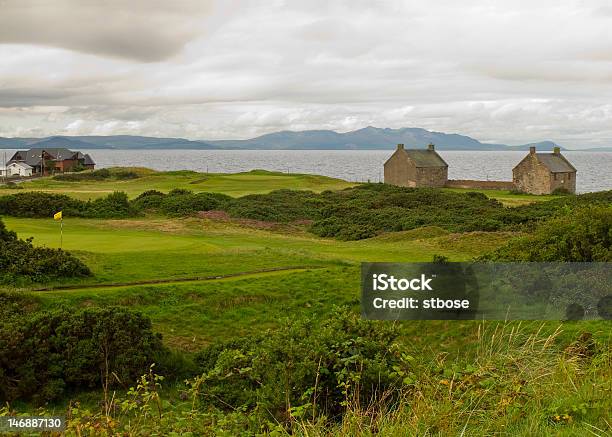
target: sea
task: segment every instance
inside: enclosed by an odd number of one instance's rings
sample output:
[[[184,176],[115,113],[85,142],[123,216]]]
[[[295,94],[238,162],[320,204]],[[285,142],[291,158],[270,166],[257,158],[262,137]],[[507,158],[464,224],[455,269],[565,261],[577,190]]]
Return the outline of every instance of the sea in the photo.
[[[258,169],[291,173],[300,173],[324,175],[355,182],[376,182],[383,181],[383,164],[393,152],[392,150],[123,150],[98,149],[81,151],[91,155],[99,168],[118,166],[130,166],[145,167],[157,170],[192,170],[200,172],[223,173],[243,172]],[[438,152],[449,165],[449,179],[497,180],[508,181],[512,180],[512,168],[529,152],[521,151],[440,151]],[[577,169],[577,191],[581,193],[608,190],[612,189],[612,152],[586,152],[568,151],[562,153]],[[6,155],[10,158],[15,150],[6,150]]]

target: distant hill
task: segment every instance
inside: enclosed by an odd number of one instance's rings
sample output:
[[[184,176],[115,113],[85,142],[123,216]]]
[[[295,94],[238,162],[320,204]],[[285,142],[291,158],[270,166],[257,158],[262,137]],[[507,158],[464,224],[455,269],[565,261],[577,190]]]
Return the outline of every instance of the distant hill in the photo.
[[[551,141],[544,141],[542,142],[532,143],[515,146],[506,146],[507,150],[524,151],[528,151],[531,146],[536,146],[537,151],[553,151],[554,147],[559,147],[562,151],[567,149]]]
[[[83,136],[71,137],[99,147],[119,149],[216,149],[217,147],[204,141],[192,140],[177,138],[163,138],[139,136],[120,135],[114,136]]]
[[[558,145],[550,141],[545,141],[517,146],[483,143],[468,136],[429,131],[421,128],[378,128],[370,127],[344,133],[327,130],[287,131],[276,132],[245,140],[191,140],[180,138],[163,138],[125,135],[103,136],[56,136],[44,138],[0,138],[0,148],[51,148],[64,147],[72,149],[102,149],[135,150],[158,149],[261,149],[284,150],[391,150],[399,143],[403,143],[408,148],[424,148],[430,143],[435,144],[438,150],[528,150],[534,143],[540,151],[550,151]]]
[[[359,130],[343,133],[339,133],[329,130],[313,130],[296,132],[292,131],[285,131],[273,133],[246,140],[232,140],[208,141],[212,144],[225,148],[256,149],[384,149],[393,149],[397,143],[403,143],[408,148],[424,148],[430,143],[434,143],[440,150],[495,150],[506,147],[502,145],[485,144],[467,136],[434,132],[418,128],[404,128],[398,129],[367,127]]]

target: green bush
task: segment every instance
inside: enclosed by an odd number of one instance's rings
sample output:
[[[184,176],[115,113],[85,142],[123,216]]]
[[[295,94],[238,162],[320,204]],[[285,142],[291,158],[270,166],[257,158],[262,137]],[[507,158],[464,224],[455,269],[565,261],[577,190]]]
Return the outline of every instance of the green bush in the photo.
[[[114,192],[105,197],[97,199],[87,203],[82,214],[83,217],[102,218],[125,218],[138,215],[138,211],[135,210],[129,200],[127,195],[123,192]]]
[[[66,216],[80,216],[85,206],[85,202],[77,200],[65,195],[40,192],[25,192],[0,197],[0,215],[5,215],[19,217],[42,218],[49,218],[59,211],[63,211]]]
[[[289,222],[297,220],[313,220],[321,217],[320,211],[323,207],[328,206],[329,201],[322,196],[309,191],[301,191],[284,189],[273,191],[267,194],[248,195],[243,197],[232,200],[228,207],[227,211],[229,215],[234,217],[277,222]]]
[[[199,211],[206,211],[224,209],[231,198],[225,195],[217,193],[177,194],[174,190],[166,196],[162,197],[158,207],[162,212],[169,216],[184,216],[192,214]],[[153,202],[149,202],[149,206]]]
[[[333,317],[322,321],[318,318],[305,318],[286,323],[279,328],[264,334],[212,345],[198,354],[195,359],[202,371],[204,380],[202,398],[204,404],[227,410],[237,409],[257,412],[272,420],[286,423],[291,415],[298,417],[300,410],[307,409],[309,415],[314,412],[317,416],[338,417],[343,413],[349,403],[359,401],[366,405],[373,400],[382,398],[384,393],[399,382],[392,370],[397,358],[389,352],[398,332],[394,325],[362,320],[347,309],[337,309]]]
[[[132,202],[133,207],[139,211],[156,210],[160,209],[164,198],[167,195],[157,190],[149,190],[142,193],[136,198]]]
[[[153,360],[163,349],[160,337],[152,332],[150,319],[121,307],[110,308],[77,310],[72,308],[41,311],[23,314],[13,318],[0,320],[0,401],[4,402],[16,399],[31,399],[37,403],[59,398],[69,390],[100,388],[106,379],[110,387],[130,384],[136,377],[146,372]]]
[[[60,174],[53,177],[54,180],[69,182],[92,181],[100,181],[111,178],[111,172],[107,169],[101,169],[99,170],[95,170],[91,172],[87,172],[76,170],[74,170],[78,173],[70,173]]]
[[[118,218],[124,218],[138,215],[138,211],[130,203],[126,194],[122,192],[114,192],[105,197],[85,202],[65,195],[42,192],[24,192],[0,197],[0,215],[35,218],[50,218],[59,211],[63,211],[64,217]]]
[[[595,261],[608,262],[612,261],[612,206],[595,205],[565,210],[565,214],[541,223],[532,234],[512,240],[506,245],[492,253],[481,258],[498,261],[556,261],[579,262],[591,262]]]
[[[158,211],[169,216],[187,216],[200,211],[205,211],[225,209],[231,200],[229,196],[217,193],[197,193],[195,194],[188,190],[182,189],[173,189],[167,194],[154,190],[147,191],[138,196],[132,203],[133,207],[140,211]]]

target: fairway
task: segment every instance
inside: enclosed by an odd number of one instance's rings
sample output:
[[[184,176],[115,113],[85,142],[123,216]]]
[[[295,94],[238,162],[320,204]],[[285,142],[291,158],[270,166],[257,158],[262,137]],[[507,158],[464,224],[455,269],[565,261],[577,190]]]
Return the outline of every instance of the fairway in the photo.
[[[15,192],[32,191],[41,191],[67,194],[82,200],[99,198],[115,191],[122,191],[127,193],[131,199],[148,190],[157,190],[166,193],[173,189],[181,188],[190,190],[194,192],[215,192],[237,197],[249,194],[265,193],[278,189],[289,189],[311,190],[317,192],[328,190],[336,190],[350,187],[356,184],[337,179],[318,175],[296,174],[289,174],[259,170],[254,170],[249,172],[232,174],[212,173],[200,173],[192,171],[182,171],[160,172],[148,169],[134,168],[125,169],[137,173],[139,177],[134,179],[121,180],[111,179],[107,180],[71,182],[56,180],[51,177],[47,177],[22,183],[23,189]],[[114,167],[113,172],[123,170]]]
[[[47,304],[106,305],[120,304],[142,309],[151,317],[156,327],[171,345],[191,350],[216,338],[240,334],[254,326],[259,330],[274,325],[279,318],[294,311],[327,311],[335,304],[357,305],[359,298],[359,264],[364,261],[432,261],[434,254],[446,256],[453,260],[468,260],[484,248],[496,248],[508,238],[507,233],[483,233],[451,234],[439,228],[428,228],[358,241],[345,242],[315,237],[303,230],[287,232],[248,228],[239,224],[194,218],[152,219],[115,220],[65,219],[64,224],[64,249],[72,251],[92,269],[94,276],[83,280],[69,280],[54,284],[45,284],[45,288],[70,285],[76,289],[39,292]],[[23,238],[34,237],[35,244],[59,248],[59,224],[52,220],[3,217],[5,224]],[[236,276],[205,281],[197,279],[226,275]],[[165,281],[157,284],[138,284],[144,281]],[[79,284],[94,288],[77,289]],[[128,284],[120,287],[110,286],[117,283]]]

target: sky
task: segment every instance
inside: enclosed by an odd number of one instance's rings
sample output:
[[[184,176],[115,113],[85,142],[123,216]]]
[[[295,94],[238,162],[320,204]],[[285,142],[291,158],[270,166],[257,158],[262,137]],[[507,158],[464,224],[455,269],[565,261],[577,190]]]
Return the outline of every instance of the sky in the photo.
[[[612,2],[605,0],[424,0],[420,1],[326,0],[220,0],[104,0],[0,0],[0,137],[38,137],[52,135],[105,135],[124,134],[209,139],[239,139],[281,130],[331,129],[341,132],[367,127],[419,127],[435,131],[468,135],[485,142],[512,144],[551,140],[570,148],[612,146]]]

